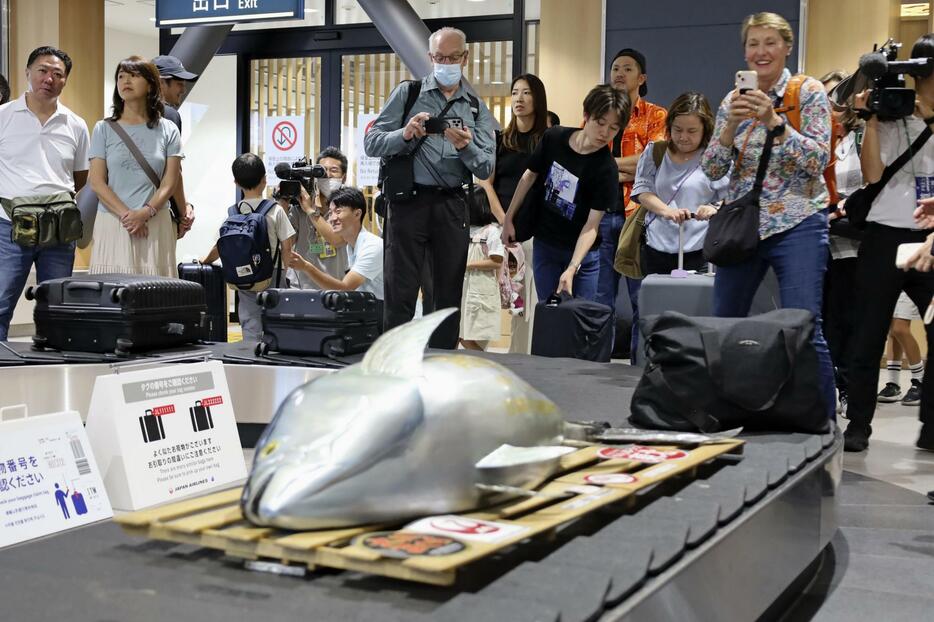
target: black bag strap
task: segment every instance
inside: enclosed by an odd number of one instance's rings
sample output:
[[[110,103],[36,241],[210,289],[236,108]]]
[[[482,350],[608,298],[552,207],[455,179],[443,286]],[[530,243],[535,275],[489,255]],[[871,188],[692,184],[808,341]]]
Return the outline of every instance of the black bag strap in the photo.
[[[775,139],[785,129],[779,130],[779,126],[771,130],[768,130],[760,158],[752,191],[754,195],[756,202],[758,202],[762,189],[764,180],[770,159]]]
[[[644,373],[647,379],[652,383],[663,388],[668,395],[672,396],[682,415],[700,431],[705,432],[715,432],[721,430],[721,424],[714,416],[699,408],[696,399],[693,401],[679,394],[666,380],[659,365],[650,364]]]
[[[154,170],[145,158],[136,144],[122,126],[117,122],[112,119],[105,119],[108,125],[121,139],[141,168],[156,188],[157,190],[161,184],[161,180]]]
[[[896,173],[920,150],[932,135],[932,131],[930,126],[925,126],[925,128],[908,148],[894,161],[885,168],[881,177],[874,185],[880,188],[885,187]]]

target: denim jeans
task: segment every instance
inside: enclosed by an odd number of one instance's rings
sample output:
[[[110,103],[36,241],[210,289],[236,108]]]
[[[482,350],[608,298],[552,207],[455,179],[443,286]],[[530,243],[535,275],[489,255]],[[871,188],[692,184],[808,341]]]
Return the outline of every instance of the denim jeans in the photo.
[[[534,242],[533,265],[533,272],[537,296],[540,302],[544,301],[556,291],[561,274],[567,269],[573,255],[573,250],[566,250],[556,247],[536,238]],[[577,298],[582,298],[593,301],[596,297],[599,268],[599,251],[593,250],[586,254],[576,275],[573,282],[573,295]]]
[[[44,248],[25,248],[11,240],[11,221],[0,218],[0,341],[7,340],[9,327],[15,306],[21,296],[32,265],[36,264],[37,282],[58,278],[69,277],[73,273],[75,243]]]
[[[635,363],[635,353],[638,343],[638,330],[639,312],[638,299],[641,286],[641,280],[622,277],[613,267],[620,234],[625,221],[625,216],[621,213],[608,213],[603,216],[599,226],[601,241],[599,252],[600,266],[596,297],[596,302],[607,305],[615,310],[616,301],[621,280],[625,281],[632,311],[632,329],[630,337],[631,363]]]
[[[827,217],[822,211],[807,218],[791,229],[760,241],[756,255],[742,264],[717,268],[714,289],[714,314],[719,317],[745,317],[748,313],[754,296],[769,266],[773,268],[778,280],[782,307],[809,310],[815,317],[815,329],[812,341],[818,354],[820,384],[829,418],[834,419],[836,398],[833,367],[828,347],[823,335],[821,313],[824,276],[829,258]]]

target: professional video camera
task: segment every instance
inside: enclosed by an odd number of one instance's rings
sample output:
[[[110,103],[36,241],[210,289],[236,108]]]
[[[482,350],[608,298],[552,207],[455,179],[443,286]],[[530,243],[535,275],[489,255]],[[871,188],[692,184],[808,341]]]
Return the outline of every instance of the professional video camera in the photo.
[[[859,72],[871,81],[872,89],[867,102],[868,113],[875,114],[881,121],[890,121],[912,115],[915,104],[915,91],[905,87],[904,74],[920,78],[928,77],[934,69],[934,58],[917,58],[901,61],[896,60],[898,51],[902,44],[890,39],[880,47],[875,47],[873,52],[862,56],[859,62]]]
[[[281,180],[278,188],[274,195],[275,200],[282,198],[290,200],[297,200],[300,194],[300,187],[304,186],[309,195],[314,193],[314,179],[327,177],[327,173],[323,166],[311,163],[306,156],[291,164],[281,162],[274,167],[275,175]]]

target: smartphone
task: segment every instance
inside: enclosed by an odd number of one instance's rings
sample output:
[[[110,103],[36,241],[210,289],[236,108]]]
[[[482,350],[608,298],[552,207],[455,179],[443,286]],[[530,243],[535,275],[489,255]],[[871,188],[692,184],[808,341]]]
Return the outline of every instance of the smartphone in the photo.
[[[447,117],[444,119],[447,123],[447,127],[462,130],[464,129],[463,119],[456,117]]]
[[[909,259],[919,248],[923,246],[923,243],[904,243],[898,245],[896,259],[895,263],[897,268],[904,268],[906,265]]]
[[[438,117],[429,117],[424,123],[424,128],[427,134],[442,134],[448,126],[446,120]]]
[[[735,81],[735,86],[739,93],[743,94],[748,91],[758,89],[758,80],[757,73],[752,70],[742,70],[736,72]]]

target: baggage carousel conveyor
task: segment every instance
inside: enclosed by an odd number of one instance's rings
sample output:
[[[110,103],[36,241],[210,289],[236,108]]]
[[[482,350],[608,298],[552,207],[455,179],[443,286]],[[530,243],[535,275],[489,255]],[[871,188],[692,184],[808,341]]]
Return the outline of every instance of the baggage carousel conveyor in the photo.
[[[275,619],[343,620],[562,620],[753,620],[778,614],[817,571],[836,528],[836,491],[843,471],[840,432],[825,435],[785,434],[747,435],[742,461],[717,460],[699,470],[696,478],[680,478],[650,490],[631,510],[612,509],[568,526],[548,541],[537,541],[472,568],[451,588],[437,588],[348,572],[318,571],[303,579],[247,571],[235,561],[203,549],[130,537],[110,521],[0,551],[0,576],[9,593],[22,595],[7,602],[5,619],[54,619],[80,611],[83,619],[163,620],[169,617],[209,621],[273,615]],[[501,362],[556,401],[571,420],[600,419],[623,425],[639,371],[624,365],[512,355],[484,355]],[[33,413],[73,408],[86,412],[95,376],[113,372],[109,363],[0,367],[2,406],[25,401]],[[328,369],[225,363],[233,401],[239,423],[260,429],[288,391]]]

